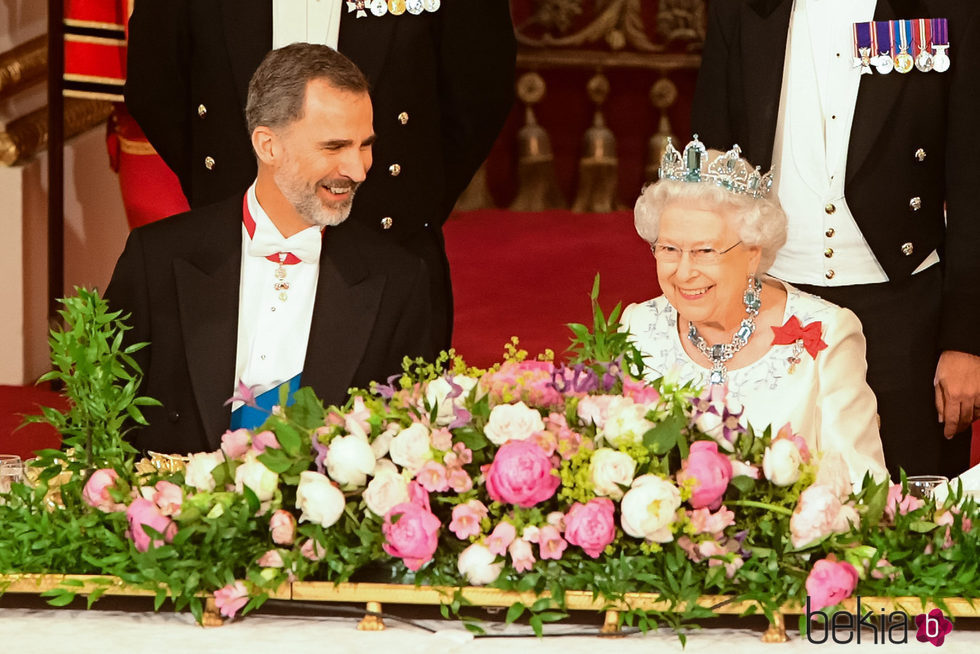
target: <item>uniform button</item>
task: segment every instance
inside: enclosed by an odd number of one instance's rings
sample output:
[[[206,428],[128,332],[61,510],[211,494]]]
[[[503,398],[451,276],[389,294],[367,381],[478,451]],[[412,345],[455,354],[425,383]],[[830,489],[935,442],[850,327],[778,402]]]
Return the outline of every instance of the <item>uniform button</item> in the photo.
[[[835,204],[829,203],[827,204],[826,204],[824,209],[827,214],[833,214],[836,210]]]
[[[179,420],[180,416],[179,412],[176,410],[170,410],[167,414],[168,420],[171,422],[176,422]]]
[[[403,111],[398,114],[397,119],[401,125],[406,125],[409,120],[409,114]]]
[[[902,253],[906,256],[909,256],[913,254],[914,248],[913,244],[910,242],[902,244],[901,249]]]
[[[834,252],[832,248],[826,248],[824,252],[824,256],[827,258],[831,258],[833,256]]]
[[[923,148],[918,148],[915,153],[914,156],[917,161],[922,162],[926,159],[927,153]]]
[[[390,216],[386,216],[381,219],[381,225],[382,229],[386,230],[390,229],[393,225],[393,220]]]
[[[391,176],[395,177],[399,175],[401,171],[401,166],[397,163],[393,163],[388,169]]]
[[[912,211],[916,211],[921,210],[922,202],[920,197],[916,196],[916,197],[911,198],[909,202],[909,206]]]
[[[207,109],[205,105],[203,104],[199,104],[197,110],[198,116],[202,119],[206,118],[207,113]]]
[[[829,269],[825,274],[826,279],[831,279],[835,276],[835,272],[833,269]]]
[[[204,165],[207,170],[213,170],[216,163],[214,158],[210,156],[206,156],[204,160]]]
[[[825,233],[826,237],[830,238],[834,236],[835,232],[834,228],[828,228]]]

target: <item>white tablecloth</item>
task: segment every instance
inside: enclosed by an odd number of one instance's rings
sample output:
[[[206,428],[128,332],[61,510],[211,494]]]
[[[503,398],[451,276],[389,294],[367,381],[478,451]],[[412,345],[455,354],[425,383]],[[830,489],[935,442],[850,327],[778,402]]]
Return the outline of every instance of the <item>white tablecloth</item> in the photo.
[[[474,637],[457,622],[424,619],[421,623],[438,630],[432,634],[416,627],[389,622],[387,630],[379,632],[358,632],[353,618],[321,617],[300,617],[255,614],[217,628],[198,627],[189,614],[137,612],[96,609],[92,611],[38,608],[0,608],[0,653],[34,654],[65,653],[132,654],[150,653],[189,654],[198,652],[210,654],[259,652],[263,654],[323,653],[392,654],[605,654],[661,653],[710,654],[814,652],[819,649],[790,629],[791,642],[780,644],[762,644],[759,630],[709,627],[689,634],[686,649],[682,648],[675,634],[668,631],[610,639],[590,635],[507,638]],[[866,641],[861,645],[826,644],[822,647],[843,652],[971,653],[980,652],[980,631],[973,621],[960,620],[941,648],[914,641],[904,645],[874,645]],[[527,634],[528,627],[491,622],[484,625],[492,634]],[[594,625],[549,625],[548,630],[554,634],[595,629]]]

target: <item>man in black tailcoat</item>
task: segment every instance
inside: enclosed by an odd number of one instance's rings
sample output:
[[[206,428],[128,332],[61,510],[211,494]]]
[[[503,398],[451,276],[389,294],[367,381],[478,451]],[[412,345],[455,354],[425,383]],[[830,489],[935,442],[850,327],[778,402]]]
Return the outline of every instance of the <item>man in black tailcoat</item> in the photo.
[[[957,474],[968,466],[969,437],[961,434],[980,413],[980,206],[975,188],[980,177],[980,131],[976,126],[980,96],[980,80],[975,61],[980,49],[980,2],[966,0],[710,0],[707,38],[693,106],[692,127],[709,147],[727,148],[738,142],[747,158],[765,170],[774,165],[778,195],[789,217],[789,238],[771,273],[854,311],[862,321],[868,342],[868,380],[877,395],[886,459],[892,472]],[[856,45],[862,25],[873,20],[883,27],[872,30],[878,50],[863,60]],[[946,18],[948,48],[943,51],[939,23],[932,18]],[[893,24],[894,41],[887,21],[912,20]]]

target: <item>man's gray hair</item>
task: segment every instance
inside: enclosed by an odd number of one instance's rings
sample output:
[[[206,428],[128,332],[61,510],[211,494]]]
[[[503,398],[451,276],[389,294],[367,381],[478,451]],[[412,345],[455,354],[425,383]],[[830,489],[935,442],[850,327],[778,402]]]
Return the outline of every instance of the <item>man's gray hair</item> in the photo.
[[[773,262],[778,251],[786,241],[787,222],[785,213],[775,199],[755,199],[749,196],[736,194],[710,183],[695,183],[667,180],[661,180],[650,185],[642,192],[635,205],[634,218],[635,227],[640,236],[652,244],[658,238],[661,215],[668,204],[675,201],[695,203],[701,207],[729,216],[735,221],[734,227],[744,245],[761,247],[761,255],[758,274],[766,272]]]
[[[253,75],[249,84],[245,114],[249,135],[260,125],[272,128],[278,128],[302,118],[307,84],[314,80],[324,80],[338,90],[357,94],[369,92],[369,84],[361,71],[346,57],[328,46],[305,43],[296,43],[271,51],[266,55]]]

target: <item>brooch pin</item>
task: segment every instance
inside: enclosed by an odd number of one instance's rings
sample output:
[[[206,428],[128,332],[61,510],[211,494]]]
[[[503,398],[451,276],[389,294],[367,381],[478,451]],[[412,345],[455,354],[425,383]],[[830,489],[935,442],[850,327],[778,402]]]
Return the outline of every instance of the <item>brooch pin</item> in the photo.
[[[801,362],[801,355],[805,349],[814,360],[819,352],[829,346],[822,339],[822,323],[818,321],[811,322],[804,327],[797,317],[793,314],[782,327],[772,327],[774,334],[773,345],[793,345],[792,353],[787,359],[789,366],[788,372],[791,374],[795,371],[795,367]]]

